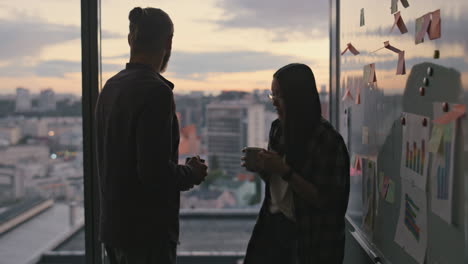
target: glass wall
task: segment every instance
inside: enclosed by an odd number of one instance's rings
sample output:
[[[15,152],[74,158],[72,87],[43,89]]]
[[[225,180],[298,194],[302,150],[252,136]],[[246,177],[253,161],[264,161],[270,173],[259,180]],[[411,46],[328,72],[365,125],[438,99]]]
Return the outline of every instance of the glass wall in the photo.
[[[84,225],[83,208],[83,147],[81,107],[81,63],[80,0],[66,1],[47,0],[41,1],[20,0],[16,1],[1,1],[0,7],[0,121],[0,263],[36,263],[44,253],[50,251]],[[84,249],[84,239],[76,246]]]

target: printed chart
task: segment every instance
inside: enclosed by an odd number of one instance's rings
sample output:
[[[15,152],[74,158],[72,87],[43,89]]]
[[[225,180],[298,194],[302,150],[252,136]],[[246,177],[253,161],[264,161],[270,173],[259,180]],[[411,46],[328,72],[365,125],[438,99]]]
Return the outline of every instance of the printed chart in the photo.
[[[420,238],[420,228],[417,223],[416,219],[418,216],[420,210],[419,208],[414,202],[408,194],[405,194],[405,225],[406,227],[418,242]]]
[[[452,220],[452,202],[454,167],[455,144],[457,119],[456,119],[444,124],[434,124],[432,130],[430,142],[430,150],[432,158],[431,171],[431,210],[445,221],[451,224]],[[434,117],[435,119],[445,114],[441,103],[434,103]]]
[[[424,139],[423,139],[418,142],[413,141],[413,142],[406,141],[406,151],[405,158],[406,162],[405,164],[407,169],[409,169],[418,174],[422,176],[423,174],[426,161],[426,146],[425,148],[426,143]]]
[[[430,128],[429,121],[431,120],[427,117],[408,113],[404,113],[405,123],[402,127],[403,134],[400,173],[401,177],[411,182],[422,190],[425,190],[428,172],[428,158],[429,154],[427,144],[429,140]]]
[[[424,263],[425,256],[427,245],[427,206],[426,193],[408,180],[402,179],[401,184],[400,213],[394,241],[398,244],[419,263]]]

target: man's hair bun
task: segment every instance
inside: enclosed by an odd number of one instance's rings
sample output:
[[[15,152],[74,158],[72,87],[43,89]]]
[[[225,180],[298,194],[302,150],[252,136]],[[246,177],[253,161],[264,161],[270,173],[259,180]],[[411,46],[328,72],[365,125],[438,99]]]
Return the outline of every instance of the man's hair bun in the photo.
[[[135,7],[135,8],[131,10],[129,14],[129,18],[130,22],[134,24],[138,24],[141,19],[143,15],[143,9],[140,7]]]

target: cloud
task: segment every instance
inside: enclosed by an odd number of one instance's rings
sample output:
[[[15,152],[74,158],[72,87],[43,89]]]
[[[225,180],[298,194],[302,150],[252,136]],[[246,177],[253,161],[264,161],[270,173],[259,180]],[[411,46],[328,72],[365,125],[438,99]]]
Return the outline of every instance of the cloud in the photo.
[[[25,77],[30,76],[49,77],[64,78],[67,73],[77,73],[81,72],[81,61],[54,60],[48,60],[46,61],[42,61],[36,64],[32,65],[28,65],[18,62],[13,63],[0,67],[0,77]],[[102,67],[109,71],[117,71],[122,69],[123,65],[111,64],[104,64]]]
[[[309,60],[305,61],[295,56],[282,55],[278,55],[267,52],[243,51],[232,51],[230,52],[201,52],[197,53],[185,52],[173,52],[168,68],[169,72],[173,73],[176,78],[191,80],[205,80],[210,74],[217,73],[230,73],[253,72],[267,70],[277,69],[289,63],[296,62],[302,62],[310,65],[314,62]],[[47,60],[31,65],[21,61],[16,61],[0,67],[0,77],[22,77],[29,76],[52,77],[63,78],[68,73],[72,73],[81,72],[81,61],[59,60]],[[125,67],[124,63],[120,64],[110,63],[104,63],[102,66],[103,72],[117,72]],[[110,59],[128,58],[128,54],[107,57],[103,60]]]
[[[328,33],[329,9],[329,1],[322,0],[318,1],[302,0],[287,1],[281,0],[219,0],[217,5],[222,9],[226,18],[215,22],[223,28],[252,28],[270,30],[276,34],[275,41],[283,41],[287,40],[288,36],[294,33],[300,33],[306,37],[326,37]]]
[[[19,19],[12,20],[0,19],[0,34],[1,38],[0,45],[0,60],[9,60],[13,59],[37,56],[46,46],[81,38],[80,27],[75,25],[65,25],[49,23],[40,18],[24,16]],[[103,38],[113,38],[122,37],[122,35],[106,31],[102,31]]]
[[[209,73],[223,73],[246,72],[252,72],[273,69],[277,69],[289,63],[296,62],[301,62],[300,58],[292,56],[282,55],[278,55],[267,52],[243,51],[232,51],[228,52],[200,52],[196,53],[184,52],[173,52],[168,68],[168,71],[175,73],[176,77],[186,79],[205,79]],[[307,63],[312,63],[310,61],[302,62]]]

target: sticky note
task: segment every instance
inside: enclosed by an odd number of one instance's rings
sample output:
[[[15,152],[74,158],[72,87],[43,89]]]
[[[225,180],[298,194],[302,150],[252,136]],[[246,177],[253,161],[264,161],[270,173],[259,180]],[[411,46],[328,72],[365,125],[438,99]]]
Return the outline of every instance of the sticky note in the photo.
[[[391,13],[393,14],[397,12],[398,10],[398,0],[391,0]]]
[[[366,83],[373,83],[377,81],[376,76],[375,68],[375,64],[373,62],[372,64],[366,65],[364,66],[363,71],[363,81]]]
[[[389,179],[388,188],[386,194],[385,200],[390,203],[393,204],[395,200],[395,182],[394,184],[393,180]]]
[[[356,159],[355,168],[357,171],[361,171],[362,170],[361,165],[361,161],[360,157],[356,156]]]
[[[385,176],[384,175],[382,171],[379,176],[380,177],[382,177],[382,182],[380,187],[380,191],[382,199],[385,199],[387,195],[388,190],[390,182],[390,178]]]
[[[390,32],[392,32],[395,27],[396,26],[397,26],[401,34],[407,33],[408,31],[407,27],[406,26],[402,17],[401,16],[400,12],[398,12],[394,14],[394,22],[391,28]]]
[[[438,152],[440,148],[443,135],[443,131],[442,127],[438,125],[434,125],[432,129],[431,137],[428,144],[428,151],[432,153],[436,153]]]
[[[360,87],[357,87],[356,89],[356,93],[355,104],[359,105],[361,101],[359,100],[361,100],[360,97]]]
[[[343,102],[347,100],[348,99],[352,101],[354,101],[354,99],[349,88],[347,88],[345,93],[343,97],[342,96],[342,100]]]
[[[385,41],[384,44],[384,46],[385,48],[390,50],[396,53],[400,53],[401,51],[401,50],[391,45],[390,45],[389,41]]]
[[[426,33],[427,32],[428,32],[431,21],[431,13],[428,13],[421,17],[416,19],[416,32],[415,43],[418,44],[424,42],[424,37]]]
[[[409,7],[409,2],[406,0],[401,0],[402,5],[406,8]]]
[[[341,54],[342,55],[343,55],[349,50],[353,55],[357,55],[361,53],[350,43],[348,43],[346,48],[345,49]]]
[[[375,64],[373,63],[369,65],[370,69],[370,71],[368,81],[370,83],[376,82],[377,81],[376,77]]]
[[[429,38],[430,40],[437,39],[441,37],[441,26],[440,9],[431,13],[432,17],[429,29]]]
[[[369,140],[369,130],[367,126],[363,126],[362,129],[362,143],[363,145],[367,145]]]
[[[361,27],[365,25],[364,9],[363,7],[360,12],[360,25]]]
[[[396,74],[399,75],[404,75],[406,74],[405,59],[405,51],[400,51],[402,52],[398,53],[398,61],[397,70]]]
[[[363,81],[366,83],[368,83],[369,75],[371,70],[370,69],[370,65],[365,65],[363,69]]]
[[[378,177],[378,183],[379,187],[378,185],[379,190],[382,190],[384,181],[384,174],[383,172],[379,172]]]
[[[448,124],[448,123],[457,119],[461,117],[465,114],[466,110],[466,106],[463,104],[458,104],[456,105],[452,105],[452,110],[449,112],[445,114],[434,120],[433,119],[433,123],[438,124]]]

